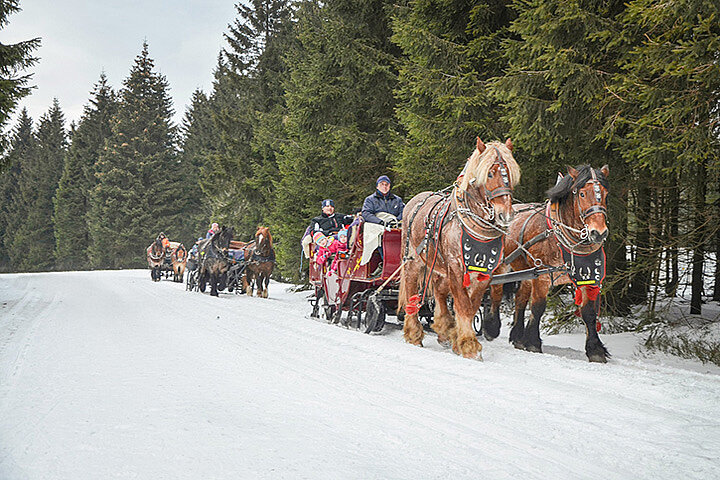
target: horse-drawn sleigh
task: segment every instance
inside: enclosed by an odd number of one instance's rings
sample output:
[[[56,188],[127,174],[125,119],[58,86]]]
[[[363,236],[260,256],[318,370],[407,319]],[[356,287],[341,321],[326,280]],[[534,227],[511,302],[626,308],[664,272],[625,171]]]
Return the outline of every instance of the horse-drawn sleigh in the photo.
[[[269,280],[275,265],[275,257],[272,236],[267,227],[258,227],[254,239],[248,242],[233,241],[234,231],[231,227],[224,227],[210,238],[198,242],[197,255],[193,255],[190,261],[192,268],[188,276],[187,290],[204,292],[209,282],[211,289],[210,295],[218,296],[219,292],[226,289],[230,292],[245,293],[252,296],[255,290],[259,297],[267,298]]]
[[[476,148],[455,183],[443,191],[420,193],[404,207],[402,231],[388,228],[382,238],[383,256],[364,264],[362,258],[367,256],[362,235],[355,236],[346,257],[341,259],[337,271],[310,262],[310,279],[315,288],[313,316],[323,316],[330,322],[354,326],[368,333],[382,329],[386,315],[395,311],[403,326],[405,341],[422,346],[424,328],[418,319],[424,319],[438,335],[438,342],[451,346],[455,352],[469,358],[481,358],[481,346],[476,337],[481,334],[490,341],[500,333],[499,307],[504,283],[520,282],[510,340],[516,348],[542,352],[539,325],[550,286],[572,283],[576,289],[575,300],[587,329],[585,350],[590,362],[606,362],[609,354],[600,340],[596,329],[600,287],[605,275],[605,258],[602,245],[608,234],[606,222],[607,166],[597,169],[586,166],[568,169],[568,175],[549,191],[545,204],[513,205],[512,191],[519,179],[520,170],[512,155],[512,142],[485,144],[478,139]],[[532,317],[525,326],[524,311],[530,298]],[[369,274],[380,261],[382,265],[381,274],[374,276]],[[346,320],[342,320],[342,311],[349,311]],[[362,233],[364,223],[356,229]]]
[[[182,243],[169,241],[164,233],[160,233],[152,244],[146,250],[148,265],[151,270],[151,280],[158,281],[162,278],[169,278],[172,276],[174,282],[182,282],[187,262],[187,251]]]

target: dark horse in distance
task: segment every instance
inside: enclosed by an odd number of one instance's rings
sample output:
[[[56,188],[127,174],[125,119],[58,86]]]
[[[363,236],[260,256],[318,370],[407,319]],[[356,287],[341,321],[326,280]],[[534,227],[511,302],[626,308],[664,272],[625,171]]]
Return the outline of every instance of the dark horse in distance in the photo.
[[[517,205],[518,212],[508,228],[504,262],[517,271],[541,265],[556,267],[566,266],[567,270],[523,281],[515,295],[514,320],[509,340],[516,348],[536,352],[542,352],[539,324],[546,307],[546,298],[551,286],[572,283],[575,287],[575,299],[586,327],[585,351],[589,361],[605,363],[609,354],[599,338],[596,326],[600,288],[605,276],[605,256],[602,246],[608,235],[606,202],[609,170],[607,165],[598,170],[585,165],[574,168],[568,166],[568,174],[547,192],[548,200],[545,204]],[[502,285],[494,285],[491,290],[492,304],[491,317],[482,323],[485,337],[494,338],[498,336],[500,329],[499,307],[502,299]],[[529,299],[532,316],[525,324],[525,310]],[[504,266],[498,271],[508,268]]]
[[[204,292],[205,284],[209,281],[211,288],[210,296],[218,296],[218,284],[221,276],[226,273],[230,265],[230,261],[227,254],[230,242],[233,238],[234,232],[233,228],[224,226],[219,232],[215,233],[212,237],[201,242],[198,249],[198,254],[200,267],[199,276],[199,282],[200,290]]]
[[[257,290],[258,297],[267,298],[269,280],[275,265],[275,255],[272,236],[267,227],[259,226],[256,232],[254,241],[249,243],[244,249],[244,258],[246,262],[246,267],[245,274],[243,278],[243,287],[246,293],[251,296],[253,295],[253,282]]]

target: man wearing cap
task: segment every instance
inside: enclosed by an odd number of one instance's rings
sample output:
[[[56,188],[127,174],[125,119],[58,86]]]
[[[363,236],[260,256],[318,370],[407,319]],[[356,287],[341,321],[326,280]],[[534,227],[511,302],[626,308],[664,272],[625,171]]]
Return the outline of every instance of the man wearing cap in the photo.
[[[399,222],[402,218],[402,215],[404,207],[404,203],[400,197],[390,192],[391,184],[389,177],[385,175],[381,175],[376,181],[376,191],[372,194],[365,198],[362,210],[362,216],[365,221],[385,225],[384,221],[378,218],[377,214],[381,212],[386,212],[396,217]]]
[[[321,232],[327,236],[334,234],[348,225],[353,222],[353,216],[335,213],[335,207],[333,199],[327,199],[322,201],[321,205],[322,209],[322,214],[312,219],[310,226],[311,232]]]

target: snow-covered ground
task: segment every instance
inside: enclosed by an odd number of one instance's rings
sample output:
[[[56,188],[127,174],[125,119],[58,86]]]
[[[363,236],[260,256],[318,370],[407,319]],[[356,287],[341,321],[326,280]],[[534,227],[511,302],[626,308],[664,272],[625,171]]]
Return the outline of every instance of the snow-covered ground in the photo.
[[[516,351],[507,342],[508,326],[497,341],[483,343],[484,363],[462,359],[439,346],[430,334],[423,349],[407,345],[396,327],[372,336],[311,320],[304,293],[288,293],[285,285],[271,283],[269,300],[224,294],[219,298],[184,291],[184,286],[167,281],[151,283],[147,270],[0,275],[0,479],[242,479],[246,478],[331,479],[517,478],[528,479],[708,479],[720,477],[720,368],[662,355],[644,355],[632,333],[601,336],[613,356],[606,366],[586,362],[583,334],[545,336],[545,354]]]

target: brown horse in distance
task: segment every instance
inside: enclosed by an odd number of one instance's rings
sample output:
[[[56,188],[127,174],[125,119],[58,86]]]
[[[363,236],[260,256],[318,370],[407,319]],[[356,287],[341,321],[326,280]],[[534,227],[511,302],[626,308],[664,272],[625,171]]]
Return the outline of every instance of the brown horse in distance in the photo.
[[[260,225],[257,229],[254,240],[247,245],[244,249],[244,259],[246,263],[245,275],[243,277],[243,287],[245,292],[252,297],[253,294],[253,284],[255,285],[258,297],[267,298],[269,280],[275,265],[275,255],[272,236],[268,228]]]
[[[480,242],[499,244],[498,251],[494,251],[496,267],[502,257],[501,237],[513,218],[512,190],[520,179],[520,170],[512,154],[512,142],[491,142],[486,146],[478,137],[475,149],[449,195],[424,191],[409,201],[404,210],[402,230],[402,245],[405,261],[401,275],[398,312],[405,310],[404,325],[404,337],[407,342],[421,346],[424,332],[418,318],[418,311],[426,295],[433,294],[435,301],[433,328],[437,333],[440,344],[450,342],[454,351],[464,357],[481,359],[481,347],[472,328],[472,321],[488,288],[493,267],[488,274],[469,272],[464,260],[465,248],[463,232]],[[448,295],[452,295],[455,318],[450,313],[447,302]]]
[[[568,174],[547,192],[549,202],[532,206],[515,206],[519,211],[509,227],[505,244],[505,255],[514,271],[524,270],[541,264],[556,267],[565,265],[560,247],[576,256],[570,257],[574,267],[574,259],[596,254],[595,265],[599,265],[602,254],[602,267],[591,273],[592,279],[583,282],[573,281],[576,285],[576,300],[586,327],[586,355],[591,362],[606,362],[609,355],[598,335],[596,328],[600,284],[604,276],[604,254],[598,251],[609,234],[606,219],[606,204],[609,170],[607,165],[598,170],[585,165],[574,168],[568,166]],[[536,352],[543,351],[539,330],[540,320],[546,308],[546,298],[552,285],[572,283],[567,273],[558,272],[531,280],[523,280],[515,296],[514,322],[509,339],[516,348]],[[499,307],[502,299],[502,285],[493,285],[491,292],[492,302],[491,317],[483,323],[483,334],[492,339],[498,336],[500,329]],[[532,318],[525,324],[525,310],[529,299],[531,304]],[[526,251],[515,251],[527,242]]]

